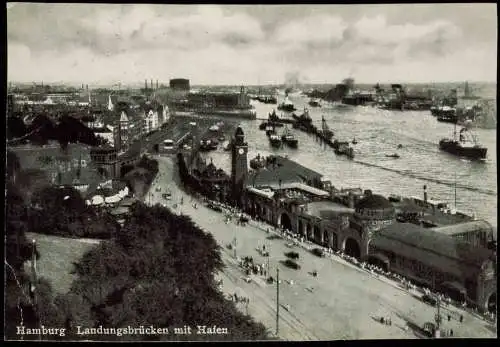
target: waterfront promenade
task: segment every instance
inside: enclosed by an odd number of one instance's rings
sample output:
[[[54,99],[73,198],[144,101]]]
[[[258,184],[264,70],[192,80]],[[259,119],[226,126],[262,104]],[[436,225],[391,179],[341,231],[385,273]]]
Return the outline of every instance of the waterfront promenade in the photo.
[[[300,255],[298,262],[302,268],[298,270],[289,269],[279,263],[291,249],[285,245],[290,242],[282,239],[270,240],[265,226],[252,222],[244,226],[232,222],[226,224],[224,215],[206,207],[200,202],[194,207],[195,200],[179,189],[177,169],[173,159],[158,157],[159,172],[150,189],[149,204],[162,203],[175,211],[190,216],[194,222],[213,236],[221,247],[222,258],[227,267],[219,276],[223,281],[223,291],[228,295],[236,294],[250,299],[248,306],[242,303],[237,304],[240,309],[264,324],[274,333],[276,325],[276,284],[267,284],[263,276],[251,275],[252,281],[248,283],[244,280],[245,276],[238,265],[234,250],[230,250],[225,246],[236,239],[236,257],[251,256],[257,264],[264,264],[268,261],[255,250],[265,244],[270,253],[271,276],[275,276],[277,266],[280,270],[280,301],[279,338],[285,340],[312,340],[416,338],[420,336],[411,329],[406,329],[407,322],[420,326],[427,322],[433,322],[437,309],[422,302],[415,293],[409,293],[388,279],[380,278],[337,257],[318,258],[300,247],[294,248]],[[455,337],[496,337],[496,329],[484,321],[463,311],[464,322],[460,323],[455,319],[443,321],[442,330],[453,329]],[[172,194],[172,200],[166,201],[160,195],[168,189]],[[378,321],[379,317],[392,318],[391,327]],[[318,278],[310,275],[313,270],[318,270]],[[453,317],[458,309],[452,308]],[[446,307],[441,313],[446,317]],[[157,187],[161,187],[161,192],[156,192]]]

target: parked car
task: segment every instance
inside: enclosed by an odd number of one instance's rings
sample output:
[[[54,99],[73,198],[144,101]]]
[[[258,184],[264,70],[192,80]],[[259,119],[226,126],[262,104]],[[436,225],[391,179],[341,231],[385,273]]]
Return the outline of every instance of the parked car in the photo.
[[[432,306],[436,306],[437,304],[437,299],[432,296],[426,294],[422,296],[422,301]]]
[[[318,248],[313,248],[311,251],[311,253],[319,257],[323,257],[324,255],[324,253],[322,249]]]
[[[288,267],[293,269],[298,270],[301,268],[299,264],[290,259],[286,259],[288,260],[283,261],[283,264]]]

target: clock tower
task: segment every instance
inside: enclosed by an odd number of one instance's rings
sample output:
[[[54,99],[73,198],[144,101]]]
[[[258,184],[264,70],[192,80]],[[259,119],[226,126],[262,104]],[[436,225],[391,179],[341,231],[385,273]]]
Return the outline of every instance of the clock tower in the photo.
[[[234,196],[242,196],[242,192],[244,183],[248,170],[248,160],[247,162],[248,144],[244,140],[244,134],[241,126],[238,126],[236,130],[235,135],[233,142],[232,149],[232,157],[231,176],[231,180]]]

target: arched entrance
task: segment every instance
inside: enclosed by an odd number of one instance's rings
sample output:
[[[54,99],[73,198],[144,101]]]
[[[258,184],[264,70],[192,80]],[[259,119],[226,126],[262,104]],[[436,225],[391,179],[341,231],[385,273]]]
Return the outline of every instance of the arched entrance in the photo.
[[[357,259],[359,259],[361,254],[360,249],[360,247],[357,241],[351,237],[348,237],[344,242],[344,253],[348,255]]]
[[[368,263],[374,265],[383,269],[383,271],[389,271],[389,261],[384,256],[377,254],[372,254],[368,256]]]
[[[314,237],[315,241],[319,244],[321,243],[321,234],[320,227],[317,225],[315,225],[314,228]]]
[[[331,241],[331,246],[334,251],[337,251],[338,249],[338,245],[337,247],[338,243],[337,243],[338,241],[337,234],[334,232],[332,232],[331,235],[332,240]]]
[[[312,227],[310,223],[307,223],[306,226],[306,238],[307,240],[311,240],[312,238]]]
[[[291,220],[287,213],[283,212],[281,215],[279,224],[283,229],[291,231],[293,229],[292,226]]]
[[[329,241],[330,239],[329,234],[326,229],[325,231],[324,229],[323,234],[323,245],[327,247],[331,246],[330,245]]]
[[[494,291],[489,297],[487,301],[487,305],[486,307],[487,311],[492,313],[496,313],[497,304],[496,301],[496,294]]]

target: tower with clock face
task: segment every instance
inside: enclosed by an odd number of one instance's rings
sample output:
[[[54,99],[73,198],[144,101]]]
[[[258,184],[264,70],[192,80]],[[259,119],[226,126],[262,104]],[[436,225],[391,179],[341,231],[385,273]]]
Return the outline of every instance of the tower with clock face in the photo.
[[[239,125],[236,130],[234,139],[232,147],[232,156],[231,179],[232,186],[235,196],[241,196],[242,191],[244,183],[248,170],[248,164],[247,160],[248,146],[244,139],[244,134],[242,129]]]

